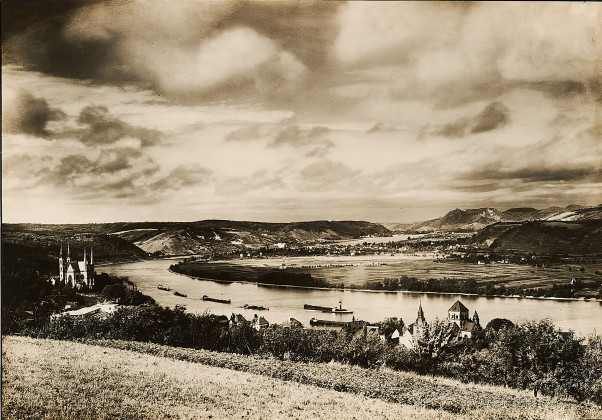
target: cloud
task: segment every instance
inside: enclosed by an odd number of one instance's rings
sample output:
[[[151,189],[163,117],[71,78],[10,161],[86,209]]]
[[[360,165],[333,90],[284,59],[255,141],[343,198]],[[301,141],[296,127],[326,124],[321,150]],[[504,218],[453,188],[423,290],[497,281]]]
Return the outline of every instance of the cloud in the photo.
[[[285,128],[276,135],[274,139],[269,142],[267,146],[274,147],[280,147],[285,145],[289,145],[293,147],[301,147],[315,144],[319,144],[323,147],[329,148],[333,146],[332,142],[323,138],[324,135],[330,132],[329,128],[321,126],[316,126],[310,129],[304,130],[294,125],[292,125]]]
[[[66,117],[65,113],[59,109],[50,107],[45,98],[36,98],[28,92],[24,90],[15,90],[4,87],[2,93],[2,127],[4,132],[20,134],[19,133],[29,134],[40,137],[45,137],[49,135],[47,128],[47,122],[60,120]]]
[[[303,128],[298,125],[283,123],[277,124],[257,124],[244,127],[236,130],[230,133],[226,136],[226,141],[266,141],[267,146],[271,148],[280,148],[286,146],[297,148],[303,148],[316,146],[323,153],[333,147],[334,143],[324,137],[331,131],[328,127],[320,126],[314,126],[310,128]]]
[[[211,171],[197,164],[184,164],[186,165],[181,165],[172,170],[168,175],[150,185],[151,191],[159,191],[157,192],[178,190],[187,187],[196,186],[207,183],[210,179]]]
[[[296,186],[298,190],[307,192],[310,191],[319,193],[323,191],[330,191],[340,189],[345,189],[345,186],[351,185],[356,177],[360,175],[361,171],[354,169],[343,163],[330,160],[330,159],[323,158],[306,166],[300,170],[296,182]]]
[[[572,165],[562,166],[544,166],[535,167],[512,169],[492,168],[479,170],[471,174],[470,178],[484,179],[489,180],[519,180],[523,182],[570,182],[586,180],[593,182],[602,182],[602,168],[594,166],[576,166]]]
[[[85,129],[76,131],[75,135],[86,145],[96,145],[111,144],[123,139],[131,138],[139,140],[141,146],[151,146],[159,143],[160,137],[160,131],[132,126],[112,116],[109,112],[107,107],[90,105],[82,109],[78,118],[78,123],[89,126]]]
[[[48,165],[37,172],[40,182],[50,184],[62,190],[64,194],[69,195],[73,194],[88,198],[100,195],[116,198],[136,198],[142,196],[146,193],[146,187],[152,177],[159,169],[158,165],[138,150],[130,148],[119,148],[111,150],[103,150],[95,157],[82,154],[71,154],[61,158],[57,165]]]
[[[600,9],[598,5],[571,3],[544,4],[540,3],[505,3],[403,2],[372,3],[368,2],[348,2],[342,7],[337,19],[340,27],[333,49],[335,57],[346,70],[355,72],[381,84],[385,80],[392,94],[399,98],[417,97],[434,99],[441,104],[450,104],[493,96],[492,91],[502,92],[523,87],[528,84],[552,95],[579,93],[579,84],[590,84],[599,78],[600,70],[597,64],[600,53]]]
[[[303,83],[308,68],[294,53],[282,48],[283,43],[290,47],[295,44],[292,39],[282,43],[270,37],[275,35],[283,37],[290,25],[291,17],[286,15],[285,10],[300,9],[295,14],[299,20],[305,18],[303,11],[310,12],[323,23],[336,7],[269,7],[265,5],[244,4],[236,1],[208,2],[133,1],[129,2],[115,0],[78,7],[63,15],[39,16],[39,21],[33,22],[27,31],[15,24],[3,50],[6,61],[32,68],[44,68],[49,74],[116,84],[135,82],[143,86],[150,86],[160,93],[175,98],[190,101],[252,96],[279,98],[288,94]],[[279,9],[278,22],[272,22],[260,16],[255,9]],[[316,28],[309,18],[302,27]],[[247,15],[240,12],[241,7],[247,10]]]
[[[507,106],[500,102],[492,102],[485,107],[478,115],[469,118],[463,117],[453,122],[438,126],[432,131],[433,135],[451,138],[460,138],[466,136],[468,132],[474,134],[491,131],[504,126],[510,122],[510,111]]]
[[[507,124],[509,120],[509,109],[503,104],[499,102],[492,102],[475,118],[475,124],[471,130],[471,134],[479,133],[493,130]]]
[[[463,137],[470,122],[466,119],[461,119],[452,123],[446,124],[442,126],[433,132],[433,134],[449,138],[454,137]]]

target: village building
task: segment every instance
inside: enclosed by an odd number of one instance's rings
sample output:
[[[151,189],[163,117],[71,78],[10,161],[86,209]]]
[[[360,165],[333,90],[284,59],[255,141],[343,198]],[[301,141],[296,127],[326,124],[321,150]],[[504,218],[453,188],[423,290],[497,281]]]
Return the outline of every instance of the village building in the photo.
[[[86,250],[84,247],[84,256],[83,261],[72,261],[71,259],[69,245],[67,245],[67,253],[65,257],[63,255],[63,249],[61,245],[58,261],[59,265],[59,281],[66,285],[71,286],[77,289],[81,289],[85,288],[90,289],[94,289],[94,272],[93,251],[91,247],[90,252],[90,257],[88,258]]]
[[[229,327],[231,328],[234,326],[247,324],[248,322],[244,316],[240,314],[236,314],[232,313],[229,322]]]
[[[252,322],[252,326],[258,331],[262,329],[266,328],[269,326],[269,322],[262,316],[258,316],[256,313]]]
[[[415,337],[416,337],[423,333],[425,327],[428,325],[426,320],[424,314],[421,304],[420,303],[419,307],[416,321],[408,326],[404,327],[402,332],[399,336],[399,345],[403,346],[409,349],[414,348]]]
[[[458,300],[448,309],[448,320],[456,324],[460,330],[460,334],[462,338],[472,338],[474,334],[481,328],[478,315],[476,311],[474,312],[472,320],[469,317],[469,311],[467,307]]]
[[[115,312],[119,306],[118,304],[110,303],[103,303],[79,309],[67,311],[51,315],[51,320],[56,320],[62,317],[67,316],[77,318],[86,318],[95,315],[102,316],[106,316]],[[70,305],[66,305],[65,308],[71,307]]]

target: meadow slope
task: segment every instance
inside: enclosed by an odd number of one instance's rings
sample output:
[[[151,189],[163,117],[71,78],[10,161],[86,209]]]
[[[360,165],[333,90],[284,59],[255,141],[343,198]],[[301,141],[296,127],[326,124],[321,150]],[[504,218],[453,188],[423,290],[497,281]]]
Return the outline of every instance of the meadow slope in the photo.
[[[486,386],[468,385],[445,379],[424,377],[385,369],[371,370],[333,364],[305,364],[139,343],[102,340],[91,344],[17,337],[2,337],[2,418],[193,418],[322,418],[355,419],[392,418],[601,418],[602,409],[543,397],[536,401],[530,393]]]

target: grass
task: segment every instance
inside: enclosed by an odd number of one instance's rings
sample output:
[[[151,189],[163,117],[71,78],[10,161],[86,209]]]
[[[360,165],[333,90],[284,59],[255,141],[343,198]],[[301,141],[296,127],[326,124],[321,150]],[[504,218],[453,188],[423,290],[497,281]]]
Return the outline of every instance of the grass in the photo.
[[[601,408],[541,397],[536,401],[529,392],[461,383],[446,379],[426,377],[386,369],[370,370],[335,364],[308,364],[123,341],[104,340],[82,343],[3,336],[2,373],[2,412],[4,418],[265,418],[367,418],[521,418],[537,419],[560,418],[602,418]]]

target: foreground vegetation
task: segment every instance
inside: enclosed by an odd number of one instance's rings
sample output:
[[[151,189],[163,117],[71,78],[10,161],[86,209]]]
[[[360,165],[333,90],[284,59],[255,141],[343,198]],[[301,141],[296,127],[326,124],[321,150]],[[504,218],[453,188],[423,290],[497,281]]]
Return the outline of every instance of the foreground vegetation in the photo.
[[[460,339],[456,325],[445,321],[433,321],[416,340],[414,349],[409,350],[384,340],[374,331],[367,331],[365,322],[351,323],[344,331],[304,329],[299,324],[273,325],[260,331],[255,330],[249,322],[240,322],[229,328],[227,318],[208,314],[198,315],[188,313],[181,307],[172,310],[151,303],[138,306],[124,306],[114,313],[101,317],[80,318],[62,317],[56,320],[22,328],[17,324],[3,325],[3,333],[24,334],[36,337],[59,339],[117,339],[244,354],[259,354],[284,360],[323,363],[336,362],[368,368],[388,367],[395,370],[450,377],[460,381],[506,386],[518,389],[538,388],[542,394],[573,398],[578,401],[588,400],[602,405],[602,336],[591,336],[587,343],[570,333],[562,333],[548,321],[532,322],[517,326],[506,320],[494,320],[472,340]],[[382,324],[384,332],[403,327],[403,320],[389,319]]]
[[[478,385],[466,385],[446,379],[396,372],[386,369],[371,370],[337,364],[320,364],[282,361],[275,359],[170,347],[153,344],[113,340],[87,340],[87,344],[19,337],[3,337],[2,370],[2,413],[6,418],[213,418],[416,418],[510,418],[533,419],[562,418],[600,418],[602,411],[594,406],[564,402],[554,398],[540,397],[536,399],[528,392]]]
[[[162,351],[170,351],[156,346],[145,355],[128,351],[67,342],[4,337],[2,359],[2,418],[86,419],[197,418],[238,419],[281,418],[311,419],[320,418],[353,418],[361,419],[384,418],[452,418],[446,413],[318,388],[255,375],[185,361],[173,354],[158,358]],[[210,357],[211,353],[205,351],[204,356]],[[143,344],[137,350],[144,350]]]

